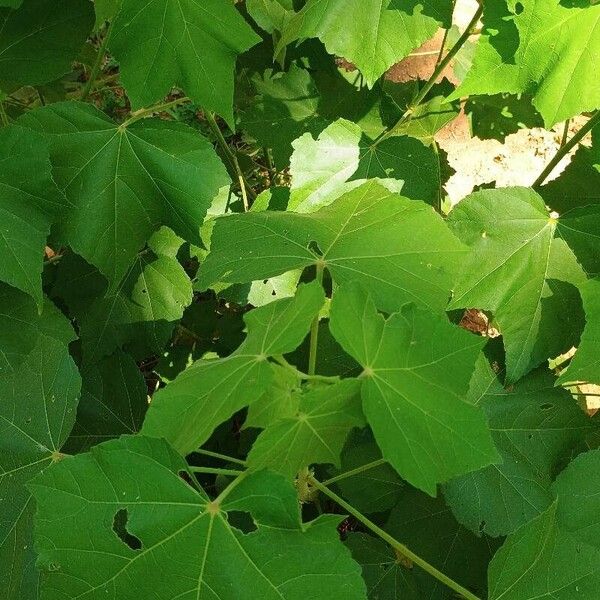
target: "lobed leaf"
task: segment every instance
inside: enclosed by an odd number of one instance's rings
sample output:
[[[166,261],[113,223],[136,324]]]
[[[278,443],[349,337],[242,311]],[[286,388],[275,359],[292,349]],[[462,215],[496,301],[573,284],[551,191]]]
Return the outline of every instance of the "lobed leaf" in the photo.
[[[437,484],[455,476],[498,462],[498,457],[483,412],[465,401],[466,391],[484,341],[452,325],[442,316],[408,305],[387,319],[378,313],[372,297],[356,284],[349,284],[336,291],[332,303],[330,318],[331,331],[343,348],[362,365],[364,382],[362,388],[363,410],[384,457],[406,481],[434,496]]]
[[[261,41],[229,0],[160,0],[148,3],[144,0],[122,0],[120,9],[116,16],[108,48],[120,63],[121,79],[135,109],[150,105],[164,98],[175,85],[179,87],[198,104],[222,116],[233,127],[233,109],[234,69],[237,56]]]
[[[271,356],[285,354],[296,349],[307,334],[312,321],[324,304],[324,292],[317,282],[300,286],[294,298],[280,300],[254,310],[245,316],[248,333],[247,338],[234,353],[223,359],[197,361],[161,390],[156,393],[149,408],[142,430],[145,435],[164,437],[182,454],[187,454],[201,445],[209,438],[216,426],[232,416],[237,411],[259,400],[273,382],[273,371],[266,359]]]
[[[219,189],[230,182],[225,169],[209,142],[184,124],[151,119],[137,122],[127,127],[120,126],[90,104],[67,102],[54,104],[26,114],[20,120],[21,124],[43,134],[49,143],[54,177],[70,204],[70,209],[61,225],[62,238],[79,254],[103,273],[113,288],[118,285],[154,231],[166,224],[190,243],[201,245],[200,228],[212,201]]]
[[[494,2],[486,4],[484,12],[484,30],[476,50],[472,67],[453,96],[457,98],[475,94],[528,93],[533,95],[533,103],[542,116],[547,127],[584,112],[600,108],[600,83],[595,75],[596,69],[595,57],[600,51],[600,37],[597,33],[600,21],[600,7],[582,1],[566,2],[559,0],[523,0],[519,2]]]
[[[557,238],[557,219],[549,214],[540,196],[532,190],[525,188],[508,188],[480,191],[462,200],[450,213],[449,226],[461,240],[473,249],[470,256],[463,266],[462,274],[458,279],[449,308],[475,308],[492,312],[503,339],[506,352],[506,378],[509,383],[516,381],[543,361],[561,354],[577,343],[582,323],[577,286],[585,281],[585,276],[574,255],[564,241]]]
[[[47,599],[63,597],[105,598],[108,592],[123,600],[155,595],[162,598],[220,597],[224,600],[252,600],[256,598],[296,600],[306,588],[305,575],[310,572],[316,600],[362,600],[366,597],[358,566],[350,559],[349,552],[339,543],[336,528],[339,517],[325,515],[305,526],[300,523],[297,501],[292,485],[273,473],[261,472],[252,475],[212,502],[204,491],[195,489],[184,481],[180,473],[190,476],[182,459],[162,440],[136,436],[124,437],[94,447],[91,452],[64,461],[30,484],[39,507],[36,523],[40,568],[44,574],[44,592]],[[252,512],[257,530],[245,534],[229,522],[228,511]]]
[[[211,241],[211,251],[199,270],[198,287],[204,290],[219,281],[243,283],[272,277],[291,270],[318,264],[326,266],[336,284],[357,280],[370,288],[379,308],[389,311],[396,310],[408,300],[438,311],[445,306],[459,262],[464,254],[464,248],[450,232],[440,217],[426,204],[410,200],[389,192],[375,181],[370,181],[335,200],[332,204],[310,214],[264,212],[227,216],[216,220]],[[420,231],[428,231],[428,235],[414,235]]]

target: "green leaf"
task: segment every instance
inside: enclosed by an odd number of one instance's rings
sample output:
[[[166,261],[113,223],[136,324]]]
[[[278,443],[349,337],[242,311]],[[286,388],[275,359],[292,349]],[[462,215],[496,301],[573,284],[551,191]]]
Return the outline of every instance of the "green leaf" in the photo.
[[[72,248],[105,275],[112,286],[116,286],[128,271],[136,255],[155,231],[165,224],[190,243],[201,245],[199,230],[210,204],[220,188],[230,182],[225,169],[210,143],[191,128],[182,124],[154,119],[139,121],[127,127],[119,126],[90,104],[68,102],[51,105],[27,114],[19,122],[43,133],[50,144],[54,177],[72,206],[60,232]]]
[[[599,231],[600,221],[600,205],[593,205],[574,208],[560,217],[557,228],[558,235],[568,244],[589,277],[597,276],[600,272],[600,235]]]
[[[562,599],[580,598],[584,600],[595,600],[600,584],[600,554],[598,538],[594,533],[597,528],[597,516],[600,509],[597,492],[598,484],[597,474],[600,466],[600,451],[594,450],[579,456],[559,475],[553,487],[557,500],[541,515],[510,535],[491,563],[489,573],[491,600],[531,600],[544,597]]]
[[[472,135],[482,139],[495,139],[503,143],[506,137],[524,128],[543,127],[544,123],[541,117],[532,105],[530,97],[522,94],[496,94],[491,96],[471,96],[465,104],[465,111],[469,118]]]
[[[576,353],[567,368],[558,379],[558,383],[563,384],[582,382],[600,384],[600,362],[598,354],[598,345],[600,337],[600,279],[594,279],[588,281],[580,287],[586,318],[586,324]]]
[[[248,408],[248,414],[244,423],[244,429],[251,427],[260,428],[265,428],[278,422],[282,419],[292,418],[297,412],[300,399],[300,382],[297,375],[290,369],[274,364],[270,366],[272,371],[272,381],[268,390]]]
[[[44,301],[42,313],[40,314],[37,306],[32,297],[7,285],[0,283],[0,377],[7,375],[18,369],[42,337],[47,337],[65,346],[76,338],[70,324],[49,300]]]
[[[324,293],[318,282],[300,286],[294,298],[280,300],[254,310],[244,316],[248,331],[248,337],[235,352],[223,359],[198,361],[153,396],[142,430],[144,434],[167,439],[181,454],[187,454],[205,442],[217,426],[242,408],[257,402],[270,386],[273,378],[273,371],[266,359],[270,356],[285,354],[298,347],[306,335],[314,318],[319,312],[324,302]]]
[[[246,9],[250,15],[261,28],[271,34],[275,31],[281,31],[294,13],[293,12],[293,0],[247,0],[246,5]]]
[[[600,203],[600,126],[596,126],[592,131],[592,144],[591,148],[581,144],[569,163],[559,177],[547,183],[538,190],[550,207],[562,213],[578,207],[583,207],[587,205]]]
[[[75,413],[81,382],[77,369],[68,352],[66,339],[57,339],[43,332],[38,337],[24,361],[14,372],[0,375],[0,509],[2,516],[0,523],[0,578],[3,583],[3,596],[8,600],[27,600],[36,598],[39,575],[35,568],[35,554],[33,550],[32,523],[35,506],[24,484],[61,457],[60,451],[68,436],[75,419]],[[55,330],[71,328],[65,318],[57,312],[50,311],[45,317]]]
[[[418,3],[413,0],[402,2],[394,0],[309,0],[303,9],[293,17],[283,31],[279,48],[299,39],[317,37],[323,42],[328,52],[342,57],[355,64],[365,78],[367,84],[370,88],[388,68],[405,57],[415,48],[434,35],[440,26],[449,26],[452,12],[451,1],[434,2],[427,0]]]
[[[164,256],[157,256],[149,251],[138,256],[126,276],[117,288],[83,306],[77,313],[84,356],[88,362],[95,362],[110,354],[117,348],[126,347],[138,358],[161,352],[170,337],[175,324],[183,315],[184,309],[192,302],[192,287],[189,278],[177,260]]]
[[[346,183],[359,167],[359,144],[361,137],[361,131],[357,124],[341,119],[329,125],[315,141],[310,133],[306,133],[292,143],[294,150],[291,158],[289,171],[292,178],[288,210],[304,213],[314,211],[329,204],[336,198],[360,184],[362,182]]]
[[[364,380],[362,388],[363,411],[386,460],[410,483],[432,495],[436,494],[436,485],[457,475],[478,469],[499,461],[483,412],[464,400],[483,340],[449,323],[444,316],[407,305],[386,320],[376,309],[372,296],[355,284],[349,284],[335,291],[330,314],[330,330],[343,348],[362,365]]]
[[[258,436],[248,456],[247,462],[251,469],[269,468],[292,478],[304,467],[316,464],[331,464],[340,467],[340,454],[351,428],[364,426],[364,418],[362,414],[360,398],[360,384],[357,380],[349,379],[333,385],[312,390],[300,395],[297,413],[290,417],[285,417],[271,424]]]
[[[319,93],[308,71],[292,64],[287,72],[273,73],[270,69],[261,76],[257,74],[251,79],[258,95],[242,112],[241,123],[243,130],[265,147],[271,148],[275,166],[279,171],[287,167],[293,151],[292,142],[306,132],[316,136],[327,126],[328,121],[318,114]]]
[[[439,158],[434,150],[415,138],[406,136],[397,136],[386,139],[380,142],[375,142],[364,135],[361,141],[360,166],[352,178],[357,179],[365,179],[376,178],[402,181],[401,191],[403,195],[415,200],[422,200],[433,206],[439,207],[441,202],[442,185]]]
[[[472,68],[453,96],[458,98],[475,94],[528,93],[533,95],[533,103],[543,117],[547,128],[566,119],[600,107],[600,83],[595,75],[597,65],[594,57],[600,52],[600,37],[596,34],[600,19],[600,7],[582,1],[566,2],[559,0],[523,0],[519,2],[496,2],[485,5],[484,19],[485,27],[477,47]]]
[[[581,322],[577,286],[585,280],[585,276],[575,257],[564,241],[556,238],[557,220],[549,214],[540,195],[525,187],[478,191],[462,201],[450,212],[449,225],[458,237],[472,248],[471,256],[464,263],[463,272],[454,288],[454,296],[448,308],[476,308],[493,312],[498,328],[502,334],[506,351],[507,381],[514,382],[547,359],[561,354],[577,343]]]
[[[384,512],[394,507],[398,502],[407,484],[402,481],[394,469],[387,462],[378,466],[344,478],[333,484],[340,490],[342,496],[346,499],[359,511],[366,514]],[[351,433],[341,456],[341,468],[335,475],[341,474],[361,467],[371,462],[381,459],[381,453],[369,428],[359,432],[355,431]]]
[[[457,522],[441,498],[432,498],[407,486],[405,491],[398,504],[390,513],[383,528],[396,539],[407,545],[411,550],[448,576],[476,594],[480,598],[486,598],[486,572],[488,564],[498,544],[485,536],[477,537]],[[411,574],[420,591],[419,599],[438,600],[456,600],[456,594],[417,566],[413,566]]]
[[[389,192],[376,182],[368,182],[315,213],[299,214],[270,211],[229,216],[217,219],[211,240],[211,250],[199,273],[198,282],[199,289],[206,289],[219,281],[243,283],[272,277],[288,271],[319,263],[325,265],[337,284],[357,279],[370,288],[379,308],[392,312],[408,300],[439,311],[445,306],[458,265],[465,249],[449,231],[441,218],[426,204],[410,200]],[[415,236],[417,231],[427,231],[429,235]],[[322,254],[313,249],[316,245]]]
[[[118,11],[121,4],[121,0],[94,0],[94,5],[96,17],[95,28],[99,30],[106,21],[112,21]]]
[[[46,596],[103,598],[109,593],[122,600],[136,600],[142,597],[181,598],[221,598],[225,600],[295,600],[309,594],[316,600],[364,600],[366,595],[359,568],[339,541],[336,526],[340,516],[327,515],[301,526],[293,486],[272,474],[263,472],[251,475],[236,488],[232,486],[217,501],[211,501],[203,491],[196,491],[179,476],[180,471],[186,473],[186,465],[163,440],[140,437],[124,437],[97,446],[90,452],[62,462],[31,484],[38,506],[36,535]],[[228,523],[228,511],[251,511],[257,526],[257,530],[246,534]]]
[[[403,564],[401,559],[389,545],[377,538],[363,533],[351,533],[346,541],[346,546],[351,550],[353,558],[362,566],[362,574],[367,586],[368,598],[380,600],[421,600],[423,596],[418,583],[414,575],[414,570]]]
[[[68,72],[91,31],[94,21],[93,4],[87,0],[65,0],[58,3],[52,0],[25,0],[22,4],[18,2],[9,2],[17,10],[0,9],[0,87],[5,88],[26,85],[37,85],[53,81]]]
[[[418,82],[402,83],[397,83],[387,80],[382,84],[385,95],[382,104],[383,119],[386,126],[393,129],[395,134],[416,138],[425,144],[430,145],[434,142],[435,135],[446,125],[457,117],[460,111],[459,102],[449,102],[445,99],[455,88],[445,79],[440,83],[435,85],[425,99],[417,107],[412,106],[414,97],[419,91]],[[399,127],[395,126],[409,109],[411,113],[411,118],[405,121]]]
[[[496,374],[483,357],[479,360],[471,387],[480,390],[475,401],[487,414],[493,438],[503,462],[457,478],[444,485],[446,501],[459,521],[476,533],[484,532],[493,536],[509,534],[546,510],[552,502],[551,483],[557,466],[592,428],[592,423],[565,389],[554,387],[556,380],[547,368],[541,367],[508,389],[504,389]]]
[[[148,394],[145,381],[134,360],[122,351],[119,350],[95,364],[85,365],[81,372],[82,382],[81,398],[78,405],[76,422],[64,451],[71,453],[87,451],[91,446],[123,434],[134,434],[140,430],[148,405]]]
[[[115,20],[108,48],[119,62],[121,80],[135,109],[150,105],[164,98],[175,85],[182,88],[188,96],[208,110],[216,111],[233,127],[233,107],[234,69],[237,56],[258,43],[261,39],[244,20],[229,0],[160,0],[150,3],[140,0],[123,0]]]
[[[39,305],[43,302],[41,279],[43,264],[44,249],[51,225],[63,214],[68,204],[52,180],[48,148],[42,136],[18,126],[9,126],[0,130],[0,151],[2,155],[0,174],[0,216],[2,224],[0,231],[0,279],[31,295]]]

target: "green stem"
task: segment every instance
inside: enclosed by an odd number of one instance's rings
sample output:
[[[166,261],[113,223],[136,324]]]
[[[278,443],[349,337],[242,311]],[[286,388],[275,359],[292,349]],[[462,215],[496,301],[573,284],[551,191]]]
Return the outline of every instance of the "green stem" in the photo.
[[[248,196],[253,200],[256,199],[256,194],[248,184],[241,169],[235,153],[230,148],[222,133],[220,128],[217,123],[213,113],[207,111],[205,114],[206,119],[221,149],[229,161],[231,166],[237,175],[240,186],[245,213],[249,210]]]
[[[5,110],[4,103],[0,101],[0,119],[2,126],[7,127],[10,123],[8,116]]]
[[[443,57],[445,48],[447,41],[450,29],[448,28],[444,30],[444,33],[440,49],[437,58],[436,63],[436,67],[439,65]]]
[[[411,119],[414,112],[423,101],[435,84],[437,80],[458,52],[468,40],[471,34],[471,30],[474,28],[481,17],[483,12],[483,6],[480,1],[478,8],[462,35],[442,60],[438,63],[431,76],[409,107],[398,121],[391,127],[382,133],[374,142],[373,147],[389,137],[394,135],[395,131],[401,127],[405,122]]]
[[[316,381],[333,384],[339,382],[341,379],[337,376],[328,376],[313,374],[311,375],[304,373],[291,364],[282,356],[272,356],[273,360],[279,364],[292,372],[299,378],[303,380],[312,381]]]
[[[243,466],[247,465],[245,461],[240,459],[223,454],[216,452],[204,449],[197,449],[195,453],[210,457],[237,464]]]
[[[264,146],[263,151],[268,171],[269,173],[269,177],[270,187],[274,187],[275,183],[276,171],[271,153],[270,148]]]
[[[570,125],[572,120],[568,119],[564,122],[564,127],[560,145],[561,148],[567,143]]]
[[[311,325],[308,367],[308,376],[315,376],[318,341],[319,325],[319,316],[317,313]],[[322,286],[323,280],[323,275],[324,267],[323,263],[319,262],[316,265],[316,279]]]
[[[556,154],[533,184],[533,188],[539,188],[545,181],[560,162],[594,127],[600,123],[600,111],[596,111],[586,124],[567,142],[561,147],[559,149]]]
[[[218,505],[222,503],[225,499],[245,478],[250,472],[248,471],[243,471],[225,488],[213,502],[214,505]]]
[[[328,486],[334,483],[347,478],[354,476],[363,472],[377,467],[383,464],[386,464],[386,460],[382,458],[371,462],[351,470],[345,472],[322,482],[323,485]]]
[[[402,555],[410,560],[439,581],[462,596],[467,600],[481,600],[468,590],[450,578],[420,557],[414,553],[408,548],[379,527],[372,521],[353,507],[323,484],[311,476],[309,479],[310,484],[327,496],[347,511],[369,529]]]
[[[190,466],[189,470],[195,473],[220,475],[231,476],[236,477],[244,473],[244,471],[228,469],[217,468],[207,467],[202,467]]]
[[[168,102],[162,103],[146,108],[145,108],[132,112],[130,118],[123,122],[120,126],[122,128],[126,128],[133,123],[137,121],[152,115],[158,112],[162,112],[179,105],[190,101],[190,98],[185,96]]]
[[[80,98],[82,101],[86,100],[96,79],[106,52],[106,48],[111,36],[114,19],[108,26],[105,36],[98,50],[98,53],[87,81],[84,87]]]

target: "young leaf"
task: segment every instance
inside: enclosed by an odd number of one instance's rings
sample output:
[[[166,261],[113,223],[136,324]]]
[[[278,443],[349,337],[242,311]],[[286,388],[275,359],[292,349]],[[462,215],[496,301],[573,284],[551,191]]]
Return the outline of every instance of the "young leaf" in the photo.
[[[244,317],[248,328],[248,337],[234,353],[223,359],[198,361],[153,396],[142,430],[144,434],[167,439],[180,454],[187,454],[205,442],[217,426],[243,407],[253,404],[265,393],[273,380],[273,371],[266,359],[270,356],[288,353],[297,348],[305,337],[312,321],[324,304],[324,293],[318,282],[300,286],[294,298],[280,300],[254,310]]]
[[[269,468],[292,478],[297,474],[302,467],[318,464],[331,464],[340,467],[340,453],[351,428],[365,426],[360,400],[360,383],[353,379],[348,379],[334,385],[315,389],[300,395],[298,411],[291,417],[284,418],[268,426],[257,438],[248,456],[247,462],[250,468]]]
[[[483,340],[449,323],[444,316],[407,305],[387,320],[378,313],[372,297],[356,284],[348,284],[335,292],[330,313],[330,330],[343,348],[360,363],[364,370],[362,392],[364,413],[385,459],[410,483],[432,495],[436,494],[436,485],[454,476],[481,468],[499,460],[482,410],[465,402],[466,393]]]
[[[259,42],[260,38],[244,20],[229,0],[160,0],[148,3],[144,0],[122,0],[121,7],[116,16],[108,48],[120,63],[121,80],[135,109],[150,105],[164,98],[174,86],[180,87],[196,102],[208,110],[216,111],[233,127],[233,99],[234,69],[236,57]]]
[[[35,554],[33,550],[32,521],[35,506],[25,485],[29,480],[61,457],[60,451],[68,436],[75,419],[75,413],[81,382],[78,371],[67,350],[68,339],[57,339],[43,332],[39,335],[27,357],[15,371],[0,377],[0,487],[0,578],[3,583],[3,596],[8,600],[23,600],[27,598],[36,598],[39,575],[35,569]],[[57,312],[50,311],[45,318],[57,330],[70,329],[69,338],[73,339],[73,332],[65,318]]]
[[[462,201],[450,212],[449,225],[458,237],[472,248],[471,257],[464,263],[462,276],[458,279],[449,308],[475,308],[492,311],[503,337],[507,358],[506,377],[508,382],[514,382],[547,359],[561,354],[577,343],[581,324],[581,313],[578,309],[578,293],[574,286],[580,285],[586,278],[569,247],[556,236],[557,220],[550,215],[538,194],[527,188],[507,188],[477,192]]]
[[[298,39],[317,37],[323,42],[328,52],[346,59],[355,65],[362,72],[368,86],[372,87],[388,68],[405,57],[415,48],[434,35],[440,26],[449,26],[452,12],[452,2],[445,0],[434,2],[427,0],[419,3],[394,0],[308,0],[303,9],[291,19],[283,31],[279,49]]]
[[[579,456],[560,474],[553,487],[557,499],[542,515],[531,521],[509,536],[490,564],[489,576],[490,588],[490,600],[532,600],[536,598],[549,597],[569,599],[595,600],[600,584],[600,552],[598,538],[593,532],[597,529],[597,515],[600,508],[597,491],[598,487],[597,475],[600,465],[600,454],[597,449]]]
[[[198,289],[205,289],[219,281],[243,283],[272,277],[287,271],[319,263],[326,266],[337,284],[357,279],[371,290],[379,308],[392,312],[409,300],[438,311],[445,307],[464,247],[450,232],[441,218],[427,205],[391,193],[372,180],[337,199],[331,204],[314,213],[300,214],[268,211],[229,216],[217,219],[211,240],[211,250],[198,275]],[[426,230],[428,235],[415,235]],[[321,254],[313,250],[316,244]]]
[[[153,232],[166,224],[190,243],[201,245],[199,230],[210,204],[220,188],[230,183],[225,169],[210,143],[191,128],[182,124],[154,119],[139,121],[127,127],[120,126],[90,104],[66,102],[51,105],[27,114],[20,120],[21,124],[44,134],[49,143],[54,177],[72,205],[60,232],[68,244],[79,254],[103,273],[113,287],[119,283]]]
[[[600,336],[600,279],[594,279],[588,281],[580,287],[586,316],[586,324],[576,353],[568,367],[558,379],[558,383],[563,384],[582,382],[600,384],[600,363],[598,353],[598,347]]]
[[[10,126],[0,130],[0,151],[3,157],[0,163],[0,211],[2,226],[0,233],[0,279],[31,295],[39,305],[43,302],[41,279],[43,264],[44,249],[51,226],[65,210],[68,204],[52,180],[48,148],[42,136],[19,126]]]
[[[25,0],[22,4],[18,2],[9,3],[17,10],[0,9],[0,84],[3,89],[25,85],[37,85],[55,80],[68,72],[91,31],[94,21],[93,4],[87,0],[64,0],[58,3],[53,0]]]
[[[132,357],[117,349],[116,352],[95,364],[86,364],[81,372],[82,382],[81,398],[78,405],[76,422],[65,449],[69,453],[84,452],[94,445],[123,434],[134,434],[140,430],[148,405],[148,393],[143,376]]]
[[[486,412],[495,443],[503,462],[452,480],[444,486],[445,499],[458,520],[477,534],[484,532],[493,536],[509,534],[546,510],[552,502],[551,483],[556,467],[593,427],[591,420],[581,409],[566,390],[554,386],[556,380],[545,367],[541,367],[510,388],[505,389],[483,355],[479,360],[471,385],[472,389],[483,390],[472,400]]]
[[[485,28],[476,50],[473,65],[466,78],[452,96],[458,98],[475,94],[528,93],[534,95],[534,104],[543,117],[547,128],[566,119],[600,107],[600,82],[596,76],[596,56],[600,50],[600,37],[596,34],[600,19],[600,6],[593,6],[586,2],[562,2],[558,0],[523,0],[519,2],[494,2],[486,4],[484,15]]]
[[[222,598],[226,600],[294,600],[306,594],[308,574],[313,600],[367,600],[359,568],[339,541],[336,526],[339,518],[328,514],[308,524],[301,524],[293,486],[274,474],[263,472],[251,475],[236,488],[232,486],[217,500],[211,501],[204,492],[192,489],[179,474],[187,472],[185,462],[162,440],[140,437],[125,437],[96,446],[90,452],[62,462],[30,484],[38,505],[36,534],[45,591],[68,597],[83,595],[100,599],[111,593],[120,600],[136,600],[141,597],[182,598]],[[251,512],[258,528],[247,535],[228,522],[228,511]]]

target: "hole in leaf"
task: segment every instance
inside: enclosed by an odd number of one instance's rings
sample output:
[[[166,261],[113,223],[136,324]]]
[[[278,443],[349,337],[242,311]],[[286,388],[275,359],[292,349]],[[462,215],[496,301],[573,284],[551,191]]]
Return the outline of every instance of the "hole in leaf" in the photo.
[[[308,248],[308,249],[316,255],[320,257],[324,255],[320,248],[317,242],[313,240],[309,243]]]
[[[515,14],[518,15],[522,14],[524,10],[524,7],[522,3],[521,2],[517,2],[515,5]]]
[[[179,477],[189,486],[193,489],[196,489],[194,482],[190,477],[189,473],[185,471],[182,470],[178,472]]]
[[[228,521],[230,525],[240,530],[244,533],[247,534],[257,530],[257,526],[256,525],[249,513],[241,511],[228,511],[227,514]]]
[[[127,509],[120,509],[114,516],[112,529],[120,540],[132,550],[139,550],[142,548],[142,544],[141,540],[127,531],[128,515]]]

